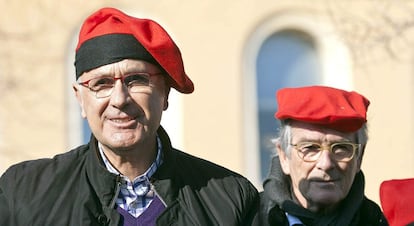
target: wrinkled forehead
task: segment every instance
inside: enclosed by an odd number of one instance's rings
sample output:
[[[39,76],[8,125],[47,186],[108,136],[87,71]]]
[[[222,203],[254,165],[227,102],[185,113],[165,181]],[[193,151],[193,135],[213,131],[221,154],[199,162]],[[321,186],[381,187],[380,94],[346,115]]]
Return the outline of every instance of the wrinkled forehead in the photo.
[[[356,141],[356,132],[344,132],[325,127],[321,125],[292,120],[290,123],[292,140],[301,140],[325,142],[346,141]]]
[[[162,69],[158,66],[144,60],[129,59],[126,59],[113,63],[108,64],[95,68],[83,73],[80,77],[80,80],[83,80],[101,76],[113,76],[113,77],[129,75],[129,74],[138,73],[142,72],[151,74],[158,73],[162,72]]]

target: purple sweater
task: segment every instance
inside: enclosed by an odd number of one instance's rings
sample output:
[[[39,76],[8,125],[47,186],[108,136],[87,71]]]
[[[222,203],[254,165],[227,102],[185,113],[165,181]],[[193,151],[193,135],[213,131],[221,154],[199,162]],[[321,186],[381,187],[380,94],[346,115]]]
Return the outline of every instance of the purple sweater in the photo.
[[[122,215],[122,226],[155,226],[157,217],[162,213],[165,208],[164,204],[161,201],[158,197],[159,196],[155,196],[149,207],[139,216],[136,218],[128,213],[127,211],[119,207],[117,207],[117,211]]]

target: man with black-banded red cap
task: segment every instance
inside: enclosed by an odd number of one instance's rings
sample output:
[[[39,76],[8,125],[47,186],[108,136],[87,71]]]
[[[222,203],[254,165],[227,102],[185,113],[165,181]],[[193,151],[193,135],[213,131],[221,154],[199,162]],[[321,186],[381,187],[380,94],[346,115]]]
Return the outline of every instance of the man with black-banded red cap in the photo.
[[[263,184],[264,190],[261,194],[260,222],[264,226],[270,225],[289,226],[295,225],[318,226],[387,226],[387,222],[379,206],[364,195],[364,177],[361,170],[362,159],[368,138],[366,113],[370,102],[362,95],[353,91],[348,91],[326,86],[304,86],[306,87],[288,88],[281,89],[277,93],[277,99],[278,109],[274,116],[281,122],[279,137],[275,141],[277,155],[273,158],[270,172],[268,177]]]
[[[151,225],[254,225],[259,202],[258,192],[246,178],[223,167],[190,155],[173,148],[166,131],[160,125],[162,113],[168,106],[168,96],[171,87],[182,93],[191,93],[194,89],[193,83],[185,72],[180,50],[165,30],[153,20],[132,17],[114,8],[103,8],[89,16],[84,22],[80,31],[75,60],[76,78],[73,89],[80,106],[82,116],[87,119],[92,132],[90,142],[51,159],[34,160],[17,164],[9,168],[0,179],[0,225],[20,226],[27,225],[42,226],[51,225],[55,226],[108,225],[114,226]]]

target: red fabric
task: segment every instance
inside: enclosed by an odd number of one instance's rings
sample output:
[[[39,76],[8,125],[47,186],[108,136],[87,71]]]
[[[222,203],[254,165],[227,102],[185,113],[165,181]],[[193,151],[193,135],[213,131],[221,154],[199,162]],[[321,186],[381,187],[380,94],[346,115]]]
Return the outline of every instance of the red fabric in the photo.
[[[414,177],[409,179],[398,179],[385,181],[381,183],[380,188],[380,199],[382,208],[385,215],[388,221],[390,226],[405,226],[410,223],[414,222]]]
[[[276,119],[290,119],[317,124],[340,131],[347,132],[353,132],[361,128],[364,123],[366,123],[366,112],[370,102],[363,96],[355,92],[350,92],[330,87],[322,86],[307,86],[309,87],[289,88],[285,88],[278,91],[276,96],[278,103],[278,110],[275,114]]]
[[[83,24],[79,36],[78,44],[76,50],[78,50],[84,42],[92,38],[109,34],[132,34],[147,50],[164,69],[168,73],[171,78],[171,86],[183,93],[193,93],[194,87],[192,82],[185,73],[180,50],[168,34],[159,24],[152,20],[148,19],[143,19],[132,17],[114,8],[102,8],[88,17]]]

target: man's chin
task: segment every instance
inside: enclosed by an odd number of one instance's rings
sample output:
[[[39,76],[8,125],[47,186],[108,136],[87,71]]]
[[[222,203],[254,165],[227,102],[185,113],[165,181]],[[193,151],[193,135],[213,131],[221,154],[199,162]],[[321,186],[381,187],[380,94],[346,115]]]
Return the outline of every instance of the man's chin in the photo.
[[[108,137],[108,141],[114,144],[118,144],[122,146],[129,144],[137,143],[144,138],[142,138],[142,133],[138,133],[134,131],[120,131],[118,132],[114,132]]]
[[[107,146],[111,149],[115,151],[126,151],[130,150],[139,145],[140,141],[139,139],[136,139],[136,137],[129,137],[119,136],[115,138],[117,139],[111,139],[107,142]]]
[[[330,206],[335,205],[340,202],[343,198],[339,195],[341,193],[337,191],[331,191],[329,192],[319,192],[312,197],[314,203],[316,203],[321,206]]]

